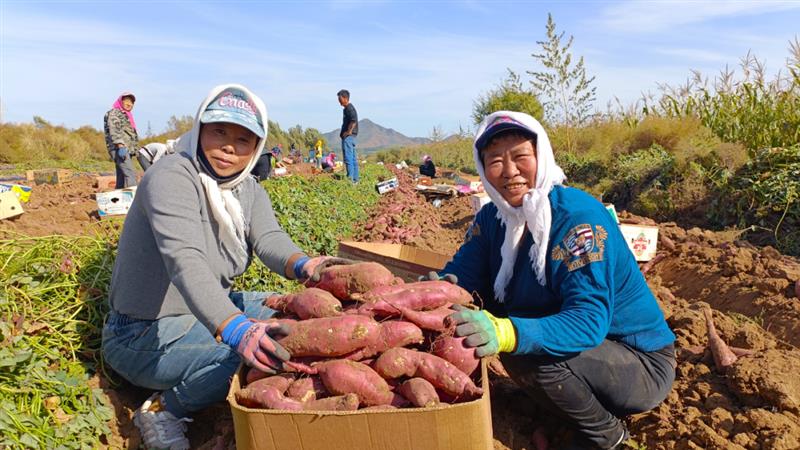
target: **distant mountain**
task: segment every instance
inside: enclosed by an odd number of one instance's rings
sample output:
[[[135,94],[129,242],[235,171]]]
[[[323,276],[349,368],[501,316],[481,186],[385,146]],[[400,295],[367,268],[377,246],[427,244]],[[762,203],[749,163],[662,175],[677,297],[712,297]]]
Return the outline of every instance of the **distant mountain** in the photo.
[[[389,147],[410,146],[429,143],[430,139],[418,137],[408,137],[390,128],[383,127],[375,123],[368,119],[363,119],[358,122],[359,132],[357,136],[357,148],[362,154],[371,153]],[[339,128],[323,134],[330,149],[335,150],[341,149],[341,141],[339,137]]]

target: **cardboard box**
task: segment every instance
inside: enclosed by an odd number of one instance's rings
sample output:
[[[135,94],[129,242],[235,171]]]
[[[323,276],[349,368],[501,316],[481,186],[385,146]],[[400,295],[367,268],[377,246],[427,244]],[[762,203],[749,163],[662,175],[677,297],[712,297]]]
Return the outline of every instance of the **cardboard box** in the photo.
[[[474,194],[470,196],[470,201],[474,214],[477,214],[484,205],[491,203],[491,199],[489,198],[488,194],[484,193],[477,193],[479,194]]]
[[[13,191],[9,190],[4,192],[0,192],[0,220],[21,215],[24,211],[16,194]]]
[[[96,199],[98,207],[98,212],[101,218],[106,216],[127,214],[135,196],[136,186],[129,188],[121,189],[105,192],[96,193]]]
[[[493,440],[490,402],[486,363],[481,366],[483,395],[480,399],[464,403],[426,408],[413,408],[343,412],[283,411],[245,408],[235,401],[235,394],[241,387],[241,373],[234,375],[227,398],[232,411],[237,449],[242,450],[399,450],[489,450],[493,448]]]
[[[377,192],[381,195],[394,190],[400,185],[396,177],[377,183],[376,188]]]
[[[658,234],[658,226],[624,224],[620,224],[620,229],[631,251],[634,255],[637,261],[648,261],[654,258],[657,252]]]
[[[32,187],[22,185],[6,183],[7,184],[0,184],[0,193],[9,191],[14,192],[20,202],[28,202],[30,198],[30,194],[32,190]]]
[[[112,175],[113,176],[101,176],[95,176],[95,187],[102,191],[111,189],[115,189],[116,185],[116,176]]]
[[[338,247],[338,256],[361,261],[370,261],[377,262],[388,268],[391,272],[407,281],[416,282],[420,275],[426,275],[431,271],[438,271],[444,268],[445,264],[451,259],[453,255],[445,255],[401,244],[356,242],[352,241],[341,241]]]
[[[34,171],[34,182],[37,184],[60,184],[69,180],[72,176],[72,171],[67,169],[47,169],[43,170],[38,170]]]

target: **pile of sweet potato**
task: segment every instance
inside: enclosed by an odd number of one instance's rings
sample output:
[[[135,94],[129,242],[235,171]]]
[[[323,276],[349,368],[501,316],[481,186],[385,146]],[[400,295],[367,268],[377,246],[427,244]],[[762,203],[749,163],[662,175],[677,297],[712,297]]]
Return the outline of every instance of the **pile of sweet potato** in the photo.
[[[473,400],[483,393],[474,381],[479,363],[473,349],[462,346],[462,338],[455,337],[445,319],[454,304],[469,305],[472,299],[471,295],[459,287],[444,281],[405,283],[379,264],[369,262],[324,266],[307,284],[307,288],[299,293],[266,298],[265,304],[279,312],[272,320],[287,324],[291,333],[277,339],[292,355],[287,372],[271,377],[254,369],[247,371],[245,388],[236,393],[237,402],[246,407],[290,410],[349,411],[361,408],[379,409],[403,407],[424,407]]]

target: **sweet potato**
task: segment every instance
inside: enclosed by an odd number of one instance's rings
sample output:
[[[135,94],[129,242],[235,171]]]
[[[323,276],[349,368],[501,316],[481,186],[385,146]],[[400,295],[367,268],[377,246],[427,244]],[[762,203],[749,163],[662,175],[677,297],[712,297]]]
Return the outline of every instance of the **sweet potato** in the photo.
[[[318,376],[310,376],[308,377],[302,377],[292,382],[286,391],[286,396],[290,398],[298,400],[305,403],[306,402],[320,398],[326,397],[328,393]]]
[[[356,361],[360,361],[395,347],[402,347],[413,344],[419,344],[423,342],[424,338],[422,330],[416,325],[410,322],[394,320],[389,320],[380,323],[380,336],[364,348],[344,356],[345,358]]]
[[[385,352],[375,361],[374,366],[376,372],[385,378],[412,377],[420,377],[429,381],[432,385],[448,394],[456,397],[467,396],[478,396],[482,394],[482,389],[475,385],[469,376],[453,365],[438,356],[404,348],[393,348]]]
[[[283,409],[288,410],[303,410],[303,403],[293,399],[286,398],[283,394],[291,382],[291,378],[281,375],[279,375],[257,380],[235,394],[237,402],[243,406],[253,408]]]
[[[367,303],[359,308],[359,313],[367,315],[397,315],[402,307],[414,310],[430,310],[439,308],[449,303],[466,305],[472,303],[472,297],[468,292],[456,285],[441,280],[439,281],[426,281],[374,289],[355,299]]]
[[[276,295],[268,297],[264,302],[265,305],[272,309],[286,313],[292,313],[303,319],[326,317],[334,317],[342,314],[342,306],[339,300],[327,291],[316,288],[309,288],[297,293],[282,295]]]
[[[272,386],[278,389],[282,395],[294,381],[294,375],[286,373],[275,375],[269,375],[267,374],[263,377],[254,379],[253,381],[248,381],[247,388],[252,386],[257,388],[261,386]],[[250,369],[250,371],[257,370],[255,369]],[[258,372],[263,374],[263,372],[257,371]]]
[[[421,407],[425,407],[434,406],[440,403],[439,397],[434,386],[429,382],[422,378],[415,377],[405,381],[397,388],[397,392],[410,401],[414,406]]]
[[[730,349],[718,334],[714,325],[711,311],[709,308],[705,308],[703,312],[707,323],[708,346],[711,351],[714,361],[716,367],[719,371],[723,371],[736,362],[738,358]]]
[[[478,367],[480,363],[480,359],[476,357],[474,348],[468,347],[463,344],[465,337],[460,337],[443,334],[432,343],[431,349],[431,353],[449,362],[468,375],[472,375]]]
[[[295,322],[291,326],[289,335],[277,339],[293,357],[314,356],[323,356],[332,357],[345,355],[373,344],[379,339],[381,327],[376,321],[368,317],[356,315],[344,315],[338,317],[309,319]]]
[[[359,405],[359,397],[355,394],[350,393],[342,395],[329,397],[321,399],[310,400],[303,403],[303,409],[313,411],[353,411],[358,409]]]
[[[448,303],[438,308],[428,311],[417,311],[407,308],[402,307],[398,308],[403,319],[413,323],[423,329],[442,332],[446,329],[445,318],[449,315],[455,313],[451,308],[450,310],[451,303]]]
[[[383,405],[391,404],[394,396],[387,382],[370,367],[361,363],[349,360],[340,359],[323,362],[316,365],[321,379],[328,391],[334,394],[341,395],[351,393],[357,394],[361,404],[366,406]]]
[[[351,295],[364,293],[376,287],[396,284],[403,281],[396,278],[390,271],[380,264],[372,262],[363,262],[354,264],[329,266],[319,271],[318,281],[311,279],[306,283],[307,286],[319,288],[329,292],[339,299],[350,299]]]

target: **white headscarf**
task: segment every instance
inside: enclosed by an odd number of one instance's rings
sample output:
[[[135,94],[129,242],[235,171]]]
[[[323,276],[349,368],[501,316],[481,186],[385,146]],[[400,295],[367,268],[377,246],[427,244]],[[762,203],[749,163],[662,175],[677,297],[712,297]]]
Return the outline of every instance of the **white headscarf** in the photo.
[[[552,217],[550,202],[548,196],[553,186],[562,184],[566,178],[562,169],[556,164],[548,136],[539,122],[528,114],[508,111],[498,111],[486,117],[479,126],[473,146],[473,153],[476,167],[486,192],[498,209],[497,217],[507,227],[501,250],[502,263],[494,283],[494,292],[498,302],[505,302],[506,288],[512,277],[520,243],[524,234],[526,224],[533,237],[533,243],[529,253],[533,270],[540,285],[546,285],[546,274],[545,269]],[[519,208],[511,206],[486,178],[482,159],[476,143],[487,130],[492,134],[499,123],[505,127],[522,129],[535,134],[537,169],[535,186],[524,195],[522,204]]]
[[[199,176],[209,203],[212,216],[218,225],[220,238],[224,246],[234,261],[241,265],[245,264],[248,258],[245,224],[242,208],[238,200],[233,194],[233,190],[247,178],[257,161],[266,142],[266,135],[268,119],[266,108],[262,100],[242,85],[234,84],[225,84],[214,87],[198,109],[192,129],[180,137],[175,144],[175,151],[186,154],[197,161],[201,169]],[[197,155],[201,123],[199,119],[210,103],[221,93],[227,89],[237,89],[242,91],[250,97],[264,126],[265,136],[259,140],[248,164],[235,178],[220,183],[203,171],[203,166],[199,161]]]

